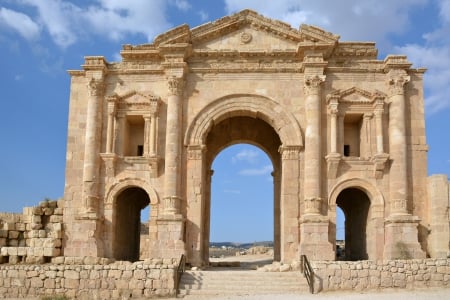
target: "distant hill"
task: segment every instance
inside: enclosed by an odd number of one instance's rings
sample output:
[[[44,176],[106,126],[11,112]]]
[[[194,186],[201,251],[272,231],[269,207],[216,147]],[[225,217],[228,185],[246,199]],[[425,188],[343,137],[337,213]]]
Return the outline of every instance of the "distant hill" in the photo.
[[[212,247],[221,248],[222,246],[229,247],[239,248],[244,249],[248,249],[252,247],[259,246],[273,247],[273,241],[259,241],[261,242],[246,243],[226,242],[210,242],[210,247]]]

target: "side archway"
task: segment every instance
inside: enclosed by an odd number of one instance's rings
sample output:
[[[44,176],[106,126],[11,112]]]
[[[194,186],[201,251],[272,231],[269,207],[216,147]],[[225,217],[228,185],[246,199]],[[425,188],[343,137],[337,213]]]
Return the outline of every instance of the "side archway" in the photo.
[[[105,232],[107,244],[105,248],[107,256],[119,260],[135,261],[144,258],[148,255],[148,241],[151,237],[146,237],[141,235],[141,212],[145,207],[150,206],[151,217],[149,219],[149,228],[156,226],[157,206],[159,202],[159,198],[157,192],[147,183],[141,179],[131,178],[126,178],[111,186],[106,195],[105,200]],[[148,230],[153,233],[156,230]]]
[[[363,179],[356,178],[345,180],[337,184],[332,190],[329,197],[329,202],[330,216],[334,216],[331,221],[336,224],[336,207],[339,206],[345,214],[345,259],[350,260],[373,259],[382,259],[384,244],[384,198],[381,192],[369,182]]]

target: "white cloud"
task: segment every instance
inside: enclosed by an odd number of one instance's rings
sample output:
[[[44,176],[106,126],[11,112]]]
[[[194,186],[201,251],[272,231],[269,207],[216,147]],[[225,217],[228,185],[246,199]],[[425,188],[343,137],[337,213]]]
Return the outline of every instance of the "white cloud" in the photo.
[[[185,12],[189,10],[191,7],[191,6],[188,1],[184,0],[175,0],[174,3],[175,6],[180,10]]]
[[[209,14],[203,10],[201,10],[197,12],[200,17],[201,21],[205,22],[206,21],[209,19]]]
[[[28,15],[12,10],[6,8],[0,7],[0,25],[4,24],[8,27],[16,31],[24,38],[28,40],[33,40],[38,38],[40,34],[40,28],[38,24],[31,19]]]
[[[270,174],[273,170],[273,169],[272,165],[266,165],[259,168],[247,169],[245,169],[240,171],[239,174],[245,176],[257,176]]]
[[[19,5],[31,7],[36,9],[36,15],[18,13],[22,19],[22,23],[30,27],[35,24],[34,28],[44,28],[50,35],[55,43],[61,48],[65,48],[75,43],[82,37],[89,37],[93,35],[102,35],[116,41],[130,34],[144,35],[150,43],[156,35],[168,29],[173,25],[166,18],[166,11],[170,5],[185,12],[192,8],[188,0],[173,0],[169,1],[163,0],[135,0],[131,1],[115,0],[95,0],[89,5],[79,6],[67,0],[18,0]],[[22,35],[26,34],[30,36],[33,31],[22,29],[27,27],[18,25],[12,28],[19,31]],[[2,13],[7,12],[8,20],[12,19],[10,11],[2,9]],[[0,16],[0,25],[3,20]]]
[[[243,149],[231,158],[233,163],[242,162],[252,163],[251,164],[257,163],[259,154],[257,151],[250,149]]]

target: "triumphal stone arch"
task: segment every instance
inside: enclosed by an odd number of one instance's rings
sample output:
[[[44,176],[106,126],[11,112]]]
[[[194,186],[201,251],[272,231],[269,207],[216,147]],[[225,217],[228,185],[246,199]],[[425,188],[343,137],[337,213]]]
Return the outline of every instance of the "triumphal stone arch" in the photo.
[[[243,142],[255,145],[267,153],[273,164],[274,204],[274,258],[283,262],[297,261],[303,253],[314,260],[334,260],[336,251],[336,208],[340,206],[346,217],[346,256],[350,259],[377,259],[445,257],[449,248],[448,213],[440,209],[448,207],[448,179],[444,176],[427,177],[427,146],[425,137],[423,83],[424,69],[415,69],[404,55],[390,55],[380,61],[374,42],[341,42],[338,36],[313,26],[303,25],[297,30],[282,22],[268,19],[248,10],[193,28],[182,25],[160,35],[151,44],[123,45],[120,62],[109,63],[102,56],[87,56],[81,70],[70,71],[71,83],[64,217],[64,255],[107,257],[132,261],[149,257],[174,258],[184,254],[192,265],[208,264],[209,245],[212,162],[219,152],[227,146]],[[140,239],[140,210],[149,205],[151,212],[147,239]]]

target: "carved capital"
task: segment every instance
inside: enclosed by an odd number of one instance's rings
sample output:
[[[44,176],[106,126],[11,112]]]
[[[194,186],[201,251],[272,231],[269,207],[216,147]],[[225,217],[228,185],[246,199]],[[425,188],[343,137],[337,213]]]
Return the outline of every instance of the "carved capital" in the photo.
[[[189,145],[187,150],[188,152],[188,159],[191,160],[201,160],[203,156],[203,154],[206,150],[206,146],[204,145]]]
[[[298,160],[300,157],[300,153],[302,149],[302,146],[292,146],[287,145],[289,146],[280,146],[279,148],[279,152],[281,155],[283,160]]]
[[[88,85],[88,89],[91,96],[102,96],[104,93],[105,85],[103,81],[104,80],[92,78],[89,82]]]
[[[183,94],[184,86],[184,79],[182,78],[177,77],[173,76],[171,76],[167,78],[169,95],[179,96]]]
[[[306,95],[319,95],[320,93],[321,85],[325,80],[326,76],[324,75],[315,75],[313,76],[305,76],[304,86],[304,90]]]
[[[391,96],[394,95],[403,95],[404,93],[404,87],[410,80],[410,76],[406,75],[398,74],[395,74],[391,75],[388,81],[389,87],[389,92]]]

